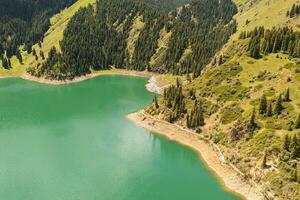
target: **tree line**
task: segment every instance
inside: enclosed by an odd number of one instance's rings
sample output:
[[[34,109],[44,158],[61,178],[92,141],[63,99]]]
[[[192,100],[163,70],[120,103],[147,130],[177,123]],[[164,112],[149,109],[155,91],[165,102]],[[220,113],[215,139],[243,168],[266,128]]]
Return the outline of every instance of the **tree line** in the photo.
[[[286,16],[292,18],[298,16],[300,13],[300,3],[299,5],[293,4],[292,8],[289,10],[287,12]]]
[[[262,26],[261,27],[257,27],[252,31],[245,31],[241,33],[239,38],[242,39],[250,38],[248,47],[249,55],[254,58],[259,58],[264,55],[271,53],[276,53],[281,52],[287,54],[292,57],[300,57],[300,31],[295,31],[291,28],[287,27],[280,28],[266,29]]]

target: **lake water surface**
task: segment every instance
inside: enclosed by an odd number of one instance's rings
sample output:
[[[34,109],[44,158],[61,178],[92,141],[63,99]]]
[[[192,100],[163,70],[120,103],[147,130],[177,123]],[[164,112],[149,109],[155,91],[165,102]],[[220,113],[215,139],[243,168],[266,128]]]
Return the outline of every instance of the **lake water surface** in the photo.
[[[197,154],[189,149],[148,132],[125,119],[125,115],[142,108],[151,102],[153,95],[144,89],[146,80],[142,78],[121,76],[105,76],[79,83],[60,86],[52,86],[16,79],[0,79],[0,199],[7,200],[195,200],[230,200],[239,198],[225,191],[217,180],[204,166],[199,159]]]

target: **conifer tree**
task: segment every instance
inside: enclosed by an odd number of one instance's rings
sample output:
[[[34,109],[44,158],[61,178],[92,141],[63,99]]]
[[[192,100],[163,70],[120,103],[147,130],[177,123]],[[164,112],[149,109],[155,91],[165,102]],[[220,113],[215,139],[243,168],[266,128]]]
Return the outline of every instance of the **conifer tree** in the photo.
[[[8,69],[9,67],[9,65],[7,59],[4,57],[2,57],[2,64],[3,68]]]
[[[290,92],[289,88],[287,88],[285,93],[284,96],[284,100],[285,102],[289,102],[290,100]]]
[[[12,67],[10,58],[7,59],[8,64],[8,68],[11,68]]]
[[[203,111],[202,108],[201,103],[198,103],[196,100],[194,106],[194,107],[191,112],[189,116],[189,128],[196,128],[200,126],[203,126],[205,124],[204,121]]]
[[[289,151],[290,144],[291,140],[290,142],[290,138],[287,134],[284,136],[283,147],[282,145],[283,150],[288,151]]]
[[[267,164],[267,151],[265,150],[263,157],[262,164],[261,165],[262,169],[265,169],[267,166],[266,162]]]
[[[42,51],[40,51],[40,55],[43,61],[45,59],[44,52]]]
[[[154,104],[156,109],[160,108],[159,107],[158,101],[156,96],[155,94],[154,100]]]
[[[249,123],[250,126],[253,131],[256,127],[255,116],[256,114],[255,107],[252,112],[251,117]]]
[[[296,136],[298,135],[294,135],[293,137],[290,145],[291,155],[292,158],[295,159],[300,157],[300,143],[299,139],[300,141],[299,137]]]
[[[282,102],[282,100],[281,95],[279,95],[276,101],[275,108],[274,107],[274,112],[276,115],[280,115],[283,109]]]
[[[261,114],[265,114],[267,111],[267,100],[265,94],[263,94],[260,101],[259,112]]]
[[[293,18],[295,15],[295,10],[296,12],[295,8],[296,9],[295,3],[292,7],[292,8],[290,12],[290,18]]]
[[[36,56],[36,51],[33,47],[32,52],[33,56]]]
[[[268,106],[267,112],[267,116],[270,117],[274,114],[273,113],[272,103],[270,102]]]
[[[17,49],[16,55],[17,59],[18,59],[20,64],[22,64],[23,63],[22,56],[19,49],[18,51]]]
[[[298,114],[298,116],[295,122],[295,129],[300,129],[300,114]]]
[[[218,65],[219,66],[223,64],[223,57],[224,56],[220,55]]]
[[[191,126],[190,122],[190,118],[189,114],[187,114],[186,119],[186,124],[187,128],[190,128]]]

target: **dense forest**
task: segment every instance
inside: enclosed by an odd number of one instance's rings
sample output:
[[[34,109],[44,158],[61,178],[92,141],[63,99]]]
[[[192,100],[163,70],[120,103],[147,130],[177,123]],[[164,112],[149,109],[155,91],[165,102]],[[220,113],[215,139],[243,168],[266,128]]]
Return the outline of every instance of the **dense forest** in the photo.
[[[255,58],[259,58],[264,55],[271,53],[276,53],[280,52],[285,53],[292,57],[300,58],[300,32],[295,31],[291,28],[286,27],[280,28],[274,28],[270,30],[266,29],[263,27],[256,27],[253,31],[247,32],[242,32],[240,36],[240,40],[241,39],[251,38],[250,39],[248,50],[251,57]]]
[[[70,5],[77,0],[8,0],[1,0],[0,5],[0,53],[3,67],[8,68],[10,67],[10,58],[15,54],[21,63],[22,61],[22,57],[19,49],[20,45],[25,44],[25,49],[30,54],[32,50],[31,48],[33,44],[37,43],[42,40],[45,32],[49,29],[50,23],[50,18],[53,14],[58,12],[62,9]]]
[[[92,70],[103,70],[108,69],[112,66],[119,68],[124,68],[141,71],[147,70],[162,73],[183,74],[192,73],[196,76],[200,75],[202,68],[209,63],[216,52],[226,43],[229,38],[236,30],[236,23],[232,19],[233,15],[237,12],[236,6],[229,0],[198,0],[169,12],[164,9],[160,9],[151,3],[139,2],[132,0],[98,0],[95,10],[91,6],[80,10],[72,17],[64,33],[64,37],[60,44],[61,52],[54,49],[50,52],[48,60],[42,65],[36,68],[29,68],[28,72],[36,76],[45,76],[51,79],[71,79],[77,76],[88,74]],[[162,30],[171,35],[167,42],[167,49],[163,52],[159,62],[153,63],[150,62],[157,52],[158,46],[158,41],[161,37]]]
[[[188,3],[190,3],[194,0],[135,0],[137,1],[144,2],[151,5],[155,5],[154,6],[162,8],[168,11],[171,10],[172,10],[178,7]]]

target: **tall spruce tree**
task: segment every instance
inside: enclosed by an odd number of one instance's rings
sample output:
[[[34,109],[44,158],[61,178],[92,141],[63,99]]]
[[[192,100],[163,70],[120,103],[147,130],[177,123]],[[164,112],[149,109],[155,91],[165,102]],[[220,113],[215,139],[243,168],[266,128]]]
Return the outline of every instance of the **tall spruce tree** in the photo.
[[[290,100],[290,90],[291,89],[287,88],[284,95],[284,99],[282,99],[286,102],[289,102]]]
[[[266,96],[267,95],[263,94],[260,100],[259,113],[262,114],[266,114],[267,110],[267,101]]]
[[[295,127],[296,129],[300,129],[300,114],[298,114],[298,116],[295,122]]]
[[[256,113],[255,108],[253,108],[249,123],[250,128],[253,130],[255,130],[257,125],[256,126],[255,117]]]
[[[156,96],[155,94],[154,100],[154,104],[156,109],[160,108],[159,107],[158,101]]]
[[[290,139],[289,135],[287,133],[284,137],[283,145],[282,146],[283,150],[288,151],[289,151],[290,143],[291,142]]]
[[[295,159],[300,157],[300,137],[297,137],[296,133],[293,137],[290,145],[291,155],[292,158]]]
[[[272,103],[271,102],[268,104],[267,115],[269,117],[273,116],[273,112]]]
[[[283,109],[282,103],[282,99],[281,95],[279,95],[276,101],[275,105],[274,112],[276,115],[280,115]]]
[[[262,164],[261,165],[262,170],[263,169],[267,168],[267,153],[266,149],[263,156]]]

